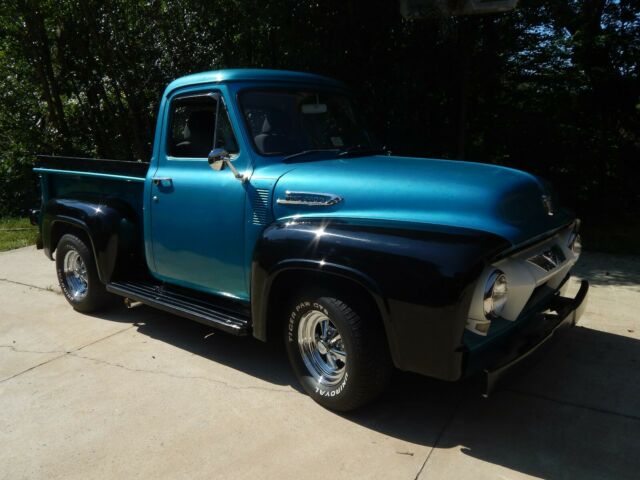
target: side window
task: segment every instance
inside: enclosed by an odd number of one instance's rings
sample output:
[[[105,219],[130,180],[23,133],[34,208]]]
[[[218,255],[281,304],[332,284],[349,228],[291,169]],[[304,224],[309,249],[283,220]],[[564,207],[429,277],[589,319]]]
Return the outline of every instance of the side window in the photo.
[[[214,129],[218,99],[212,95],[196,95],[185,97],[179,97],[173,100],[171,105],[168,147],[168,154],[173,157],[186,158],[206,158],[213,147]],[[221,102],[218,114],[217,137],[215,148],[223,148],[230,153],[238,153],[238,148],[224,103]]]

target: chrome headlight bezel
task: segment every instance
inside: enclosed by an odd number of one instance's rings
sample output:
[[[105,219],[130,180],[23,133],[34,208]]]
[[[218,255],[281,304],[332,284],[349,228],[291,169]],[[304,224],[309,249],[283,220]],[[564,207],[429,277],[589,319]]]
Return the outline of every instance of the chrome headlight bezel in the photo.
[[[582,239],[579,232],[580,232],[581,222],[578,218],[572,226],[571,231],[567,238],[567,247],[574,255],[577,259],[580,255],[582,250]]]
[[[483,301],[483,308],[484,314],[487,319],[494,319],[500,317],[506,305],[508,298],[508,283],[506,275],[501,270],[495,269],[489,276],[485,285]]]
[[[580,255],[582,250],[582,240],[580,235],[577,231],[573,231],[569,238],[568,247],[573,253],[576,257]]]

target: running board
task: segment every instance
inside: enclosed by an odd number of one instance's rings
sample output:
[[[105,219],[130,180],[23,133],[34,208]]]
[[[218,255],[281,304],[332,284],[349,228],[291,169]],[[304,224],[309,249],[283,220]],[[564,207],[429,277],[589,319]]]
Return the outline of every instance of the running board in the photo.
[[[218,304],[214,296],[198,293],[176,288],[166,285],[161,285],[146,281],[116,281],[106,285],[107,291],[173,314],[187,318],[219,329],[234,335],[247,335],[250,331],[250,319],[249,315]]]

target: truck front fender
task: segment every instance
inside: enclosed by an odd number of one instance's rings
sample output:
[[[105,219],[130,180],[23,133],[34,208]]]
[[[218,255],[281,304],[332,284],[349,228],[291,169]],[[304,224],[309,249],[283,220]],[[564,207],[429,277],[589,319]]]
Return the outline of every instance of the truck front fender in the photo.
[[[507,241],[494,235],[472,230],[435,226],[420,226],[412,228],[392,223],[373,225],[346,219],[307,219],[275,223],[265,230],[257,243],[252,262],[252,311],[254,336],[264,340],[266,336],[272,285],[284,271],[295,269],[308,270],[341,277],[357,283],[375,300],[383,322],[394,364],[398,368],[453,381],[460,376],[463,368],[462,336],[475,283],[487,261],[510,245]]]
[[[49,201],[45,206],[42,213],[42,240],[45,253],[51,259],[62,234],[72,231],[81,230],[89,241],[95,258],[98,274],[101,281],[106,284],[110,281],[118,265],[138,250],[141,240],[139,236],[139,221],[133,209],[127,204],[116,199],[103,201],[64,199],[55,198]]]

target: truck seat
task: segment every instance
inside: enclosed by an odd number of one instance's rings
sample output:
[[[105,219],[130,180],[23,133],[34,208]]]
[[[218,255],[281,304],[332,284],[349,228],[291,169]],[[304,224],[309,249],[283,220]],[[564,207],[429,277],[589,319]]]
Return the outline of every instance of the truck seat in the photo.
[[[208,110],[198,110],[190,113],[186,124],[183,130],[183,141],[177,144],[174,149],[176,156],[200,158],[208,156],[213,144],[213,139],[215,116],[215,112]]]
[[[265,116],[260,133],[254,137],[255,144],[259,151],[264,154],[268,154],[287,153],[291,148],[288,135],[290,120],[286,114],[278,110],[272,110]]]

